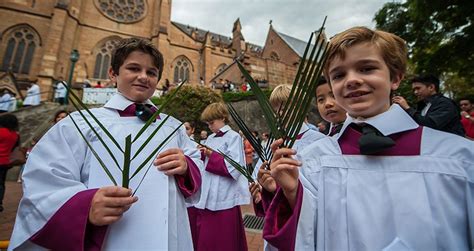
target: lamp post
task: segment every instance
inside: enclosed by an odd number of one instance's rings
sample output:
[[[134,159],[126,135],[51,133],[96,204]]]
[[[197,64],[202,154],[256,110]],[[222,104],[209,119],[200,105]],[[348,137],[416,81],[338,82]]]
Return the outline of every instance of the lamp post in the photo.
[[[70,55],[70,59],[71,63],[70,71],[68,81],[67,83],[69,88],[68,89],[66,93],[65,102],[65,104],[68,104],[69,94],[69,89],[73,88],[72,87],[72,81],[75,65],[78,60],[80,55],[78,50],[77,49],[73,49]]]

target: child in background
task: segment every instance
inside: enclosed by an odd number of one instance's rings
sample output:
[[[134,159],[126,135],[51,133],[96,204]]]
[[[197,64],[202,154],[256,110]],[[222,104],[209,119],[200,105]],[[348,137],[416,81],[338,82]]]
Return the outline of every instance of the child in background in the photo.
[[[247,179],[231,165],[218,153],[206,148],[201,148],[202,154],[204,161],[205,170],[201,170],[202,174],[202,188],[200,193],[193,197],[197,201],[193,207],[188,208],[190,222],[193,239],[194,249],[198,251],[209,250],[219,250],[234,251],[247,250],[247,246],[240,205],[250,204],[250,196],[247,190]],[[242,138],[239,134],[230,128],[227,124],[229,120],[229,114],[226,106],[222,103],[213,103],[206,107],[201,116],[201,120],[207,123],[209,128],[213,133],[206,139],[206,146],[214,150],[222,152],[245,167],[245,158]]]
[[[321,117],[326,121],[330,123],[329,136],[333,136],[340,131],[344,122],[346,118],[346,112],[335,102],[334,95],[329,84],[323,76],[321,78],[316,89],[316,100],[318,111]]]
[[[348,116],[339,134],[317,141],[298,153],[298,159],[294,159],[295,150],[285,148],[277,149],[283,140],[276,140],[272,147],[274,155],[271,166],[271,175],[280,187],[267,213],[263,236],[269,243],[282,250],[472,250],[474,243],[474,143],[462,137],[420,126],[397,104],[391,105],[390,93],[398,88],[406,70],[407,50],[405,41],[393,34],[361,27],[354,27],[333,37],[325,70],[338,104],[347,111]]]
[[[72,122],[72,116],[77,122],[78,126],[118,182],[122,180],[121,173],[95,135],[80,115],[76,112],[57,123],[45,134],[31,152],[23,174],[24,194],[20,204],[10,244],[9,250],[192,250],[191,236],[185,203],[185,199],[198,191],[200,184],[199,166],[203,166],[199,152],[190,140],[181,126],[157,157],[149,161],[145,166],[157,166],[148,171],[146,177],[142,171],[130,183],[131,188],[136,189],[136,196],[132,196],[132,190],[118,186],[114,187]],[[157,109],[149,99],[153,94],[163,71],[163,56],[150,41],[137,38],[131,38],[120,41],[112,56],[109,72],[110,79],[117,84],[118,92],[103,107],[90,110],[123,147],[123,139],[129,135],[135,136],[145,123],[143,117],[139,117],[146,108],[152,111]],[[132,173],[174,129],[180,126],[180,122],[170,117],[143,150],[131,163],[130,169]],[[144,135],[150,135],[166,116],[162,113],[158,119],[147,128]],[[137,139],[131,150],[132,156],[147,139],[143,136]],[[109,146],[119,163],[123,153],[111,142]],[[110,141],[103,131],[96,123],[91,123],[106,142]]]

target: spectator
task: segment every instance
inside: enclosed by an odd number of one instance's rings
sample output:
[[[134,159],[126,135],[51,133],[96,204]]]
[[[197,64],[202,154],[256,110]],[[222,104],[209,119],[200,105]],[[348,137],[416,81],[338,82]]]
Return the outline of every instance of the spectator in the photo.
[[[8,111],[11,112],[15,111],[17,107],[17,102],[16,95],[15,93],[11,93],[10,104],[9,102],[9,107]]]
[[[67,117],[68,113],[68,112],[64,110],[60,110],[56,112],[52,122],[55,124],[57,123],[66,117]]]
[[[206,141],[208,137],[208,132],[206,130],[202,130],[200,133],[200,144],[206,144]]]
[[[195,126],[193,122],[185,122],[184,124],[186,131],[187,136],[192,140],[194,141],[194,136]]]
[[[472,140],[474,140],[474,108],[472,104],[472,100],[468,98],[463,98],[461,99],[460,99],[461,117],[461,122],[463,126],[466,133],[466,137]]]
[[[204,77],[200,77],[200,83],[199,81],[200,85],[200,86],[204,86],[205,84],[205,82],[203,78]]]
[[[101,81],[98,81],[96,86],[93,88],[103,88],[102,83],[101,85]]]
[[[317,127],[314,125],[310,123],[309,124],[308,117],[309,116],[306,116],[304,122],[308,127],[308,128],[312,130],[319,131],[318,127]]]
[[[85,79],[83,83],[83,88],[90,88],[91,86],[91,82],[89,81],[91,80]]]
[[[249,167],[253,165],[253,155],[255,151],[250,142],[246,139],[241,131],[239,131],[239,133],[241,136],[243,140],[244,149],[245,155],[245,163],[247,167]]]
[[[267,133],[262,133],[262,139],[261,144],[263,148],[265,148],[269,139],[269,134]]]
[[[459,135],[464,137],[465,133],[460,120],[460,112],[459,108],[454,101],[442,95],[439,91],[440,80],[436,76],[432,75],[421,75],[411,79],[412,89],[418,101],[417,108],[415,109],[409,106],[404,97],[398,96],[393,97],[392,101],[400,105],[418,124],[439,130]]]
[[[246,92],[247,90],[247,84],[245,83],[243,83],[241,87],[242,91],[242,92]]]
[[[15,147],[19,145],[18,122],[17,117],[11,114],[8,114],[0,116],[0,212],[4,211],[3,204],[2,204],[5,192],[5,183],[6,177],[8,170],[12,167],[10,164],[10,154]]]
[[[320,132],[326,135],[328,134],[328,130],[326,122],[322,121],[320,121],[317,125],[319,132]]]
[[[224,84],[223,85],[223,92],[228,92],[230,88],[230,85],[229,80],[226,80]]]
[[[0,98],[0,113],[4,113],[9,111],[10,104],[11,100],[11,96],[9,91],[6,89],[4,89],[2,96]]]
[[[67,95],[67,88],[64,86],[68,84],[64,81],[63,82],[61,76],[56,84],[55,97],[55,102],[59,103],[61,105],[65,104],[65,100]]]
[[[27,91],[27,95],[23,103],[24,108],[25,107],[32,106],[36,106],[40,104],[41,98],[40,87],[34,82],[32,82],[30,87]]]

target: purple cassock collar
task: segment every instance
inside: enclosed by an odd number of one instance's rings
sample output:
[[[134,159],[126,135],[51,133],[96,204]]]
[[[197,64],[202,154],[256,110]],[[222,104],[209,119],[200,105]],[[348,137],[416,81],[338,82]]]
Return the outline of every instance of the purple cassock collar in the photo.
[[[136,116],[136,104],[132,101],[123,96],[121,93],[116,93],[104,106],[105,108],[109,108],[115,110],[119,113],[119,115],[123,117]],[[157,109],[150,100],[146,100],[143,104],[147,106],[155,113]],[[157,118],[159,119],[159,115]]]
[[[386,112],[370,118],[364,119],[355,118],[348,116],[339,134],[335,135],[343,154],[356,155],[360,155],[359,146],[358,141],[362,134],[351,126],[352,123],[356,124],[365,123],[371,125],[381,132],[384,136],[388,136],[396,142],[395,146],[380,152],[374,155],[387,156],[395,156],[416,155],[420,155],[421,139],[423,127],[421,127],[398,105],[394,104]]]

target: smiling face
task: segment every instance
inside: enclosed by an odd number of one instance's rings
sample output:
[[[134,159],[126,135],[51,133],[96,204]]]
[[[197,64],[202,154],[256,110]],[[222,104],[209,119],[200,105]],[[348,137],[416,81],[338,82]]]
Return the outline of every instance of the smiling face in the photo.
[[[121,66],[118,73],[115,73],[110,67],[109,72],[109,76],[111,80],[117,84],[118,91],[129,100],[136,102],[144,102],[152,96],[155,90],[159,80],[159,69],[155,66],[151,55],[138,50],[130,53]]]
[[[339,124],[344,122],[346,118],[346,113],[336,102],[332,91],[328,83],[322,84],[317,87],[316,92],[316,100],[319,113],[324,120],[334,124]]]
[[[397,89],[402,78],[402,74],[390,77],[390,72],[378,49],[372,44],[366,42],[354,45],[347,49],[345,55],[344,59],[338,56],[329,63],[328,69],[330,81],[337,103],[353,117],[360,117],[367,118],[375,116],[388,110],[390,106],[390,92]]]

